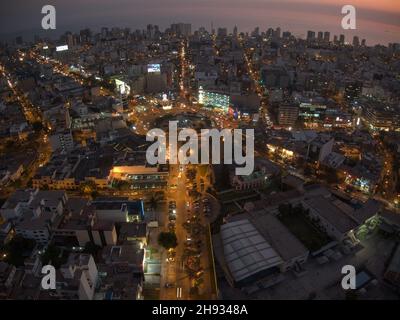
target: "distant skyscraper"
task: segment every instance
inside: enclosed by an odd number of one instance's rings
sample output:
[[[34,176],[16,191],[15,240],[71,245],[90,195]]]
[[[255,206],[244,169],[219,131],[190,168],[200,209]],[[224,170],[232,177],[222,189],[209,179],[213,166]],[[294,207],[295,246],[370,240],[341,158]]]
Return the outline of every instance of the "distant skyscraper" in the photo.
[[[227,35],[227,28],[218,28],[217,35],[219,37],[226,37]]]
[[[152,24],[148,24],[147,27],[147,38],[149,39],[153,39],[155,34],[155,30],[153,25]]]
[[[359,38],[358,36],[354,36],[353,39],[353,45],[354,47],[358,47],[360,44]]]
[[[256,27],[253,32],[252,35],[256,37],[260,36],[259,35],[259,27]]]
[[[334,44],[337,44],[338,42],[338,36],[336,35],[335,34],[333,40]]]
[[[323,33],[324,32],[320,31],[319,30],[317,38],[319,42],[322,42],[323,38]]]
[[[361,45],[364,46],[366,46],[366,39],[362,39]]]
[[[345,36],[342,34],[341,33],[339,40],[340,45],[344,45],[345,41]]]
[[[324,32],[324,42],[328,43],[330,40],[330,32]]]
[[[266,33],[267,38],[272,38],[274,31],[272,28],[268,28],[267,32]]]
[[[191,35],[191,24],[185,23],[179,23],[175,24],[171,24],[171,31],[177,35],[179,35],[187,37]]]
[[[82,43],[86,43],[90,41],[92,34],[90,29],[87,28],[85,29],[80,30],[79,36],[80,38],[80,42]]]
[[[235,25],[233,29],[233,34],[236,38],[238,34],[238,29],[236,25]]]
[[[311,41],[315,40],[315,32],[313,31],[308,31],[307,34],[307,41]]]
[[[104,27],[101,29],[101,34],[102,38],[106,38],[108,34],[108,28]]]
[[[275,33],[276,38],[279,39],[281,38],[281,28],[279,27],[277,27]]]
[[[74,47],[75,43],[73,34],[71,32],[67,32],[67,44],[69,48],[70,48]]]

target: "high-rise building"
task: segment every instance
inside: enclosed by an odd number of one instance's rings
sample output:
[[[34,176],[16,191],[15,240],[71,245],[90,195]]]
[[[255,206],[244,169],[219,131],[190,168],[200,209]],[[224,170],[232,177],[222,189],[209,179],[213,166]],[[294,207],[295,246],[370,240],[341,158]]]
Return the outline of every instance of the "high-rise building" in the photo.
[[[286,31],[282,33],[282,38],[285,39],[289,39],[291,36],[291,32],[287,31]]]
[[[353,45],[354,47],[358,47],[360,44],[359,38],[358,36],[354,36],[353,39]]]
[[[108,35],[108,28],[106,27],[102,27],[101,31],[101,35],[103,39],[107,37]]]
[[[185,23],[177,23],[175,24],[171,24],[171,29],[173,33],[180,36],[189,37],[191,34],[191,24]]]
[[[324,42],[328,43],[330,40],[330,32],[324,32]]]
[[[233,31],[233,36],[237,37],[238,33],[238,28],[235,24]]]
[[[266,33],[267,38],[272,38],[274,31],[272,28],[268,28],[267,32]]]
[[[339,43],[340,45],[344,45],[345,43],[345,37],[342,33],[339,38]]]
[[[275,31],[275,37],[278,39],[282,38],[281,37],[281,28],[279,27],[277,27]]]
[[[282,104],[279,106],[278,117],[278,121],[279,125],[284,126],[293,126],[298,118],[298,108],[296,105],[290,104]]]
[[[318,38],[318,42],[322,42],[323,38],[323,33],[324,32],[320,31],[318,33],[317,40]]]
[[[227,28],[218,28],[217,32],[217,36],[220,37],[226,37],[227,35]]]
[[[147,27],[147,35],[146,35],[148,39],[153,39],[155,34],[155,29],[153,25],[152,24],[148,24]]]
[[[257,27],[253,30],[252,35],[252,36],[257,37],[259,36],[259,27]]]
[[[315,32],[313,31],[308,31],[307,34],[307,41],[311,41],[315,40]]]
[[[69,48],[73,48],[75,45],[76,44],[74,35],[70,32],[68,32],[66,36],[67,37],[66,42],[67,40],[67,44]]]
[[[91,30],[87,28],[87,29],[80,30],[79,37],[80,43],[84,43],[83,44],[90,42],[92,35]]]

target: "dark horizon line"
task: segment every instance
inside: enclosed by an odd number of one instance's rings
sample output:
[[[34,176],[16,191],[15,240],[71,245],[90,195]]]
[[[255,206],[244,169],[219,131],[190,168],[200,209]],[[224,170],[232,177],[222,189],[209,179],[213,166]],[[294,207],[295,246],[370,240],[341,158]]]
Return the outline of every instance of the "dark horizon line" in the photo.
[[[147,25],[143,27],[120,26],[112,25],[104,25],[102,26],[88,26],[76,28],[64,27],[58,28],[54,30],[45,30],[40,28],[36,29],[29,29],[13,32],[8,33],[0,32],[0,40],[8,42],[8,41],[13,40],[17,37],[27,37],[33,40],[35,36],[44,37],[51,40],[55,40],[67,32],[79,34],[79,31],[86,29],[100,33],[102,28],[121,28],[119,29],[129,28],[131,32],[137,30],[146,30],[145,28]],[[280,26],[272,27],[271,26],[259,32],[264,32],[270,28],[276,30],[276,28],[281,28],[281,32],[290,32],[294,36],[299,39],[306,40],[301,36],[306,36],[307,31],[324,32],[330,32],[331,37],[336,35],[339,36],[345,33],[332,33],[332,31],[326,30],[307,29],[301,35],[293,33],[292,31],[284,29]],[[387,44],[377,43],[369,46],[374,46],[378,45],[387,47],[390,43],[398,43],[396,42],[389,42],[388,40]],[[209,27],[201,26],[197,27],[195,31],[203,27],[210,33],[211,31]],[[244,32],[251,33],[257,26],[255,26],[253,30],[245,31],[238,30],[239,33]],[[187,23],[192,24],[189,22],[172,22],[170,25],[174,23]],[[213,28],[216,30],[219,28],[229,28],[221,26]],[[165,27],[163,32],[170,27]],[[364,38],[368,44],[368,38]],[[43,34],[47,32],[47,37]],[[152,23],[147,24],[158,25],[153,23]],[[228,32],[229,35],[233,32]],[[360,40],[363,38],[359,36]],[[331,41],[334,39],[330,39],[330,43]]]

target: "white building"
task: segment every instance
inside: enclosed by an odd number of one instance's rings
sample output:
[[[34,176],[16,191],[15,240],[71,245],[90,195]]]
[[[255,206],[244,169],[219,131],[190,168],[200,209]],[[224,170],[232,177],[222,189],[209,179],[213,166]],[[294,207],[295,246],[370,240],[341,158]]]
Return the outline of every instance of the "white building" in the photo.
[[[15,228],[15,233],[25,238],[32,239],[41,244],[46,244],[49,240],[52,226],[60,221],[65,206],[68,200],[67,194],[63,191],[19,190],[9,197],[0,210],[3,219],[14,222]]]
[[[64,299],[68,298],[72,299],[87,300],[93,300],[96,285],[98,277],[98,270],[93,257],[89,254],[70,254],[67,263],[61,266],[57,279],[56,287],[57,295]]]

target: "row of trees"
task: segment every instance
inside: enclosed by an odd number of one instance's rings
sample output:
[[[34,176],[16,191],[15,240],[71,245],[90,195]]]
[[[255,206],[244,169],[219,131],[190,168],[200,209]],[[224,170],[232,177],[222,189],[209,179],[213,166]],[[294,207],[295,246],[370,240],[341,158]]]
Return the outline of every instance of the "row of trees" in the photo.
[[[161,232],[158,237],[158,244],[167,250],[176,248],[178,244],[177,238],[175,232]]]

